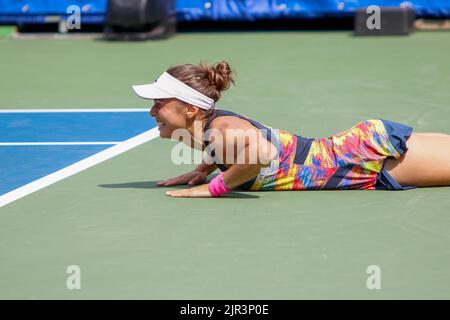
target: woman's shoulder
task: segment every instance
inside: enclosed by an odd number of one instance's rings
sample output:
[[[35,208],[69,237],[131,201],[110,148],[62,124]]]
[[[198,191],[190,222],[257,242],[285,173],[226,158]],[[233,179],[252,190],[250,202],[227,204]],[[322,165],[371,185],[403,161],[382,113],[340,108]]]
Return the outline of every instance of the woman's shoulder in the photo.
[[[208,130],[211,126],[217,129],[224,129],[229,128],[240,129],[244,129],[255,130],[255,128],[260,130],[264,130],[268,131],[273,129],[271,127],[261,123],[261,122],[254,120],[246,115],[244,115],[230,111],[221,109],[217,109],[210,117],[207,123],[206,127]]]
[[[219,129],[237,128],[235,129],[242,128],[253,128],[253,126],[245,117],[241,117],[238,115],[234,113],[230,113],[228,114],[223,114],[219,116],[214,117],[211,121],[209,127],[210,128]]]

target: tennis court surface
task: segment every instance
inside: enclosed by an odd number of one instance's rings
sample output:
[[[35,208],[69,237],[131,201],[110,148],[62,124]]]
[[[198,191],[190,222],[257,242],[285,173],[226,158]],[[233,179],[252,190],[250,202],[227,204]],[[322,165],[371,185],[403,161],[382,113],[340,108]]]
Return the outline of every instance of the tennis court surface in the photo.
[[[154,120],[148,116],[149,104],[133,95],[130,85],[151,82],[171,65],[226,59],[237,72],[237,84],[225,93],[218,107],[248,115],[268,125],[310,137],[327,136],[346,129],[364,119],[383,118],[411,125],[417,131],[450,132],[450,60],[450,33],[417,32],[407,37],[355,38],[348,32],[292,32],[198,33],[179,33],[170,40],[130,43],[77,40],[0,40],[0,199],[35,181],[45,181],[34,190],[0,206],[0,299],[255,299],[450,299],[450,188],[424,188],[401,192],[366,191],[236,192],[220,199],[177,199],[164,196],[167,188],[156,187],[156,182],[191,170],[195,166],[171,164],[170,155],[175,142],[157,139]],[[68,267],[74,265],[81,270],[81,290],[67,289]],[[368,290],[369,266],[378,266],[382,289]],[[62,171],[63,175],[48,177]]]

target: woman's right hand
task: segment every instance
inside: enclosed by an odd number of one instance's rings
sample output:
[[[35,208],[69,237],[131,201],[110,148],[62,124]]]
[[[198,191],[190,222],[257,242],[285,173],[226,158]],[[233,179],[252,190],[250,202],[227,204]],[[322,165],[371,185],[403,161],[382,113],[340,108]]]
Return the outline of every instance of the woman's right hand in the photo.
[[[195,185],[203,183],[207,178],[208,174],[207,172],[194,170],[188,173],[179,176],[174,178],[172,178],[162,181],[157,182],[157,186],[166,186],[185,185],[183,184],[191,185]]]

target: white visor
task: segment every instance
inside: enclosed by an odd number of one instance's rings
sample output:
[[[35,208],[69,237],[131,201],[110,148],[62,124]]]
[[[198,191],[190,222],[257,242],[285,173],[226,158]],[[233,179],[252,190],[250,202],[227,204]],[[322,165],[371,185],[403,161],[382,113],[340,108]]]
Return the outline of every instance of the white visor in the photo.
[[[157,99],[176,98],[190,104],[206,110],[213,109],[214,107],[214,100],[208,97],[173,77],[166,72],[164,72],[153,84],[135,85],[132,88],[137,95],[145,99]]]

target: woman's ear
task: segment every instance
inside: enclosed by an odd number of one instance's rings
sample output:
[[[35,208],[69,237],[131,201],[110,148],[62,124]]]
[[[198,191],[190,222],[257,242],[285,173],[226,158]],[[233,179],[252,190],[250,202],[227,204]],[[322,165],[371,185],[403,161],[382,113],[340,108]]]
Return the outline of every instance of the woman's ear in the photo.
[[[186,115],[187,119],[195,119],[199,113],[200,112],[198,107],[190,105],[187,105],[186,111]]]

